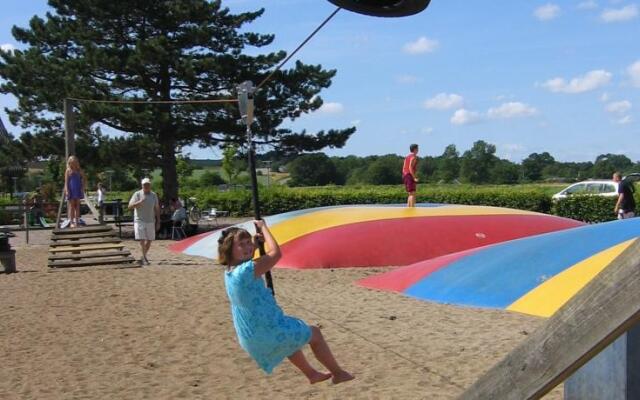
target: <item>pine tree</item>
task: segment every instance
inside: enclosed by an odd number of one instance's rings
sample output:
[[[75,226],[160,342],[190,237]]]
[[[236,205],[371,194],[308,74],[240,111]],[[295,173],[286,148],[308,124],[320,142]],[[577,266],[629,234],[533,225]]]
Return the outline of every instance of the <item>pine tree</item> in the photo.
[[[49,0],[51,11],[43,18],[34,15],[28,28],[13,27],[12,32],[17,41],[27,44],[27,49],[1,53],[0,75],[5,81],[0,87],[0,92],[13,94],[18,100],[18,108],[7,110],[12,124],[21,126],[30,135],[60,140],[63,131],[62,100],[67,97],[112,100],[167,100],[235,98],[235,85],[246,80],[258,83],[287,55],[282,51],[253,56],[246,54],[249,48],[260,48],[273,43],[274,35],[249,32],[244,27],[261,16],[265,10],[233,14],[218,1],[191,0]],[[245,141],[245,129],[239,121],[236,104],[112,104],[79,102],[75,104],[77,116],[76,133],[88,143],[96,143],[96,122],[129,133],[125,141],[132,146],[145,144],[137,153],[141,160],[122,158],[109,161],[130,163],[151,162],[162,168],[164,198],[177,197],[176,155],[183,146],[194,144],[223,147],[229,144],[242,145]],[[297,61],[294,67],[277,72],[255,95],[254,139],[257,146],[270,146],[286,153],[320,150],[325,147],[341,147],[356,129],[352,128],[310,134],[281,127],[282,122],[317,109],[323,104],[319,92],[329,86],[336,71]]]

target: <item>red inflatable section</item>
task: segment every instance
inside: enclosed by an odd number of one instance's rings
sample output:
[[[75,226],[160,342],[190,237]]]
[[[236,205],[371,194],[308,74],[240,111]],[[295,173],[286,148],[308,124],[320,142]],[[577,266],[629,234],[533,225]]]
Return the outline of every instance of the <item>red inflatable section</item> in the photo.
[[[206,232],[193,236],[189,237],[169,245],[169,250],[176,252],[181,252],[197,242],[201,239],[211,234],[211,232]]]
[[[360,266],[402,266],[456,252],[523,237],[585,225],[580,222],[553,216],[539,215],[482,215],[466,216],[434,216],[371,221],[340,226],[318,231],[295,239],[281,245],[283,256],[278,265],[279,267],[300,268],[334,268]]]
[[[481,248],[475,248],[466,251],[450,254],[404,267],[395,269],[390,272],[365,278],[357,282],[358,285],[374,289],[402,292],[410,286],[421,279],[442,268],[462,258],[477,252]]]

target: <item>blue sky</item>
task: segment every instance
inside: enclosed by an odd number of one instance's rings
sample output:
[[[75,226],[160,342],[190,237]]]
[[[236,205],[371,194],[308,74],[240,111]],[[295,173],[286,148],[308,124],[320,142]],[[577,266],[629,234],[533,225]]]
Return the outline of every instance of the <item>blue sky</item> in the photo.
[[[321,94],[326,104],[321,110],[290,123],[293,127],[310,131],[357,126],[358,130],[342,149],[326,150],[331,155],[405,154],[410,143],[420,143],[422,154],[440,155],[451,142],[462,152],[480,139],[496,145],[498,156],[518,162],[532,152],[548,151],[560,161],[593,161],[597,155],[605,153],[624,154],[637,162],[640,158],[640,2],[617,0],[585,0],[549,1],[499,0],[487,2],[463,0],[433,0],[427,10],[415,16],[396,19],[385,19],[363,16],[342,10],[294,58],[339,70],[332,86]],[[324,0],[223,0],[223,4],[237,12],[265,8],[264,16],[247,28],[252,31],[276,34],[274,44],[265,50],[292,50],[336,7]],[[12,25],[25,26],[32,15],[45,13],[46,0],[4,0],[0,27],[0,46],[19,46],[9,33]],[[193,158],[219,158],[219,150],[188,148]],[[10,107],[16,102],[10,96],[0,95],[0,107]],[[9,125],[3,110],[0,117]],[[19,133],[15,127],[7,126],[14,133]]]

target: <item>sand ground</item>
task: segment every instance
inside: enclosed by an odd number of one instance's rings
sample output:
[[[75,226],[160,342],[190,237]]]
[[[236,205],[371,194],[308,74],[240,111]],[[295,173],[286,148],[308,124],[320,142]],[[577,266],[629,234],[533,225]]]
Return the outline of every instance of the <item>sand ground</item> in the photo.
[[[221,268],[209,260],[172,253],[166,249],[170,241],[155,241],[150,254],[151,267],[131,268],[100,267],[49,271],[46,266],[49,231],[31,232],[30,245],[24,244],[24,232],[10,241],[17,252],[18,274],[0,274],[0,399],[317,399],[453,399],[483,373],[503,357],[541,323],[541,319],[502,311],[459,307],[425,302],[390,293],[374,291],[354,285],[354,281],[382,270],[371,268],[324,270],[274,270],[277,299],[285,311],[321,327],[339,362],[358,377],[355,381],[335,386],[326,382],[311,386],[286,360],[270,375],[263,374],[237,344],[223,283]],[[557,387],[546,399],[562,399],[562,389]],[[135,256],[139,254],[136,242],[126,241]],[[308,347],[304,352],[312,358]]]

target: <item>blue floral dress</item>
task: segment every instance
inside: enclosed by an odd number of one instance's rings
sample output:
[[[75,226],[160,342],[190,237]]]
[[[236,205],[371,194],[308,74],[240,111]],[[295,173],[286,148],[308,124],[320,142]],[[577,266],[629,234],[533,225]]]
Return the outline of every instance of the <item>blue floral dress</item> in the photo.
[[[234,325],[240,345],[256,362],[265,372],[270,373],[284,359],[302,348],[311,339],[311,329],[303,320],[285,315],[266,286],[262,277],[254,277],[254,260],[249,260],[237,266],[233,270],[225,272],[225,283],[227,294],[231,304],[231,309]]]

